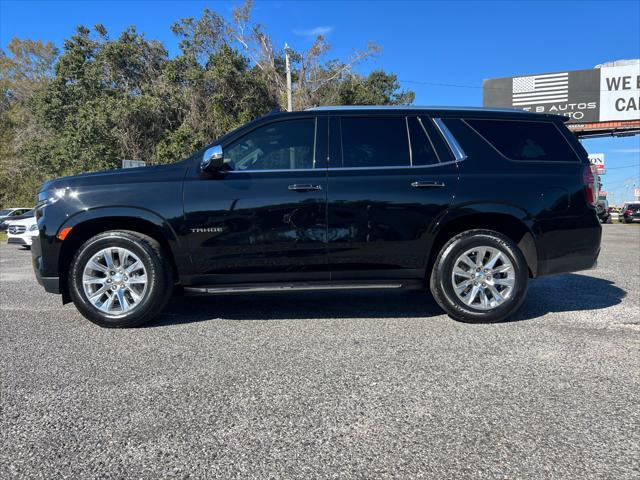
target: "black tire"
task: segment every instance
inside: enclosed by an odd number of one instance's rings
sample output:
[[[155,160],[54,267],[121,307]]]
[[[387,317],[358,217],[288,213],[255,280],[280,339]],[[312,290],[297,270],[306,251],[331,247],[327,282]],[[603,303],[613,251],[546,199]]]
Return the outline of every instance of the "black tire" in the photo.
[[[155,239],[137,232],[121,230],[114,230],[99,234],[86,241],[76,253],[71,263],[68,275],[68,282],[70,295],[76,307],[82,315],[92,322],[102,327],[113,328],[127,328],[140,326],[154,320],[160,313],[171,296],[173,287],[172,274],[170,263],[166,261],[160,245]],[[114,315],[108,314],[98,309],[89,301],[82,285],[83,271],[86,264],[94,255],[107,247],[123,247],[137,255],[146,270],[147,280],[146,293],[138,305],[129,312]]]
[[[513,314],[520,307],[526,296],[529,276],[527,264],[523,254],[514,242],[507,237],[495,231],[478,229],[463,232],[450,239],[443,247],[439,253],[432,270],[430,278],[430,288],[435,300],[446,313],[455,320],[467,323],[493,323],[503,321]],[[505,302],[489,310],[476,309],[466,304],[455,294],[451,277],[456,259],[466,251],[479,246],[487,246],[495,248],[508,257],[514,269],[514,282],[513,289]]]

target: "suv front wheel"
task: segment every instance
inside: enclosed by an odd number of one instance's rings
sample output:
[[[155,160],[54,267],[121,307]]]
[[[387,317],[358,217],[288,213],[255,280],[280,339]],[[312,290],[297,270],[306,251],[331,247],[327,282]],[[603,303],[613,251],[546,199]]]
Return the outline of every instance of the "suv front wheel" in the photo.
[[[462,322],[477,323],[487,323],[503,321],[520,307],[526,295],[528,283],[528,268],[523,254],[514,242],[507,237],[497,232],[489,230],[469,230],[456,235],[444,245],[435,262],[430,279],[430,288],[437,303],[453,318]]]
[[[108,231],[95,236],[84,243],[73,258],[69,272],[68,283],[71,296],[74,303],[83,316],[102,327],[132,327],[139,326],[156,318],[164,307],[171,295],[173,286],[170,267],[162,254],[160,243],[150,237],[133,231]]]

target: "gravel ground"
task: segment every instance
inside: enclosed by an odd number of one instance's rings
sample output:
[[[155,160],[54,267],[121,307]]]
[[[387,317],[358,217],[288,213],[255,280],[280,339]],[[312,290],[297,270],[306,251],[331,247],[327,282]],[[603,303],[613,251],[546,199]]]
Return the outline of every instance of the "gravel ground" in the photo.
[[[4,244],[0,248],[0,353],[2,361],[0,478],[330,478],[640,478],[640,227],[605,225],[603,249],[598,270],[533,281],[525,304],[512,322],[494,325],[464,325],[445,317],[428,295],[418,292],[384,292],[235,295],[226,298],[175,298],[160,322],[146,328],[120,331],[102,329],[83,319],[71,305],[62,307],[57,296],[45,294],[32,277],[29,252]]]

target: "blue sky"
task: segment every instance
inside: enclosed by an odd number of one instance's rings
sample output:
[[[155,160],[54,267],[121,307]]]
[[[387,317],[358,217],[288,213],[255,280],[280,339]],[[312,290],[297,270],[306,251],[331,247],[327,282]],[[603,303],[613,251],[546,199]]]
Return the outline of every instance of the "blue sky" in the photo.
[[[362,73],[379,67],[397,73],[403,87],[416,91],[416,105],[482,105],[482,79],[514,75],[591,68],[597,64],[616,59],[640,58],[640,1],[539,1],[535,2],[499,1],[308,1],[257,1],[254,9],[254,18],[265,26],[277,45],[287,42],[295,49],[301,50],[311,45],[315,34],[323,32],[333,47],[329,56],[345,58],[353,48],[364,48],[369,40],[384,47],[379,57],[361,66]],[[61,47],[64,38],[72,34],[76,25],[104,24],[113,37],[131,23],[148,37],[163,41],[171,54],[177,53],[177,41],[170,31],[170,25],[179,18],[199,16],[205,6],[226,16],[240,2],[147,0],[139,1],[0,1],[0,43],[3,49],[12,37],[51,40]],[[632,176],[639,186],[640,136],[614,139],[594,139],[583,142],[589,152],[605,152],[608,171],[603,179],[606,188],[620,201],[625,194],[624,182]]]

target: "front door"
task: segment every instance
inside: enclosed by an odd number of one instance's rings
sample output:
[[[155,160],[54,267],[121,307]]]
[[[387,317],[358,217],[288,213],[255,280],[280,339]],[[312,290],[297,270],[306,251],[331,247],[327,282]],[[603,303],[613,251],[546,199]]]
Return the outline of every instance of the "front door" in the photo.
[[[290,280],[325,280],[329,278],[326,250],[326,210],[327,178],[326,161],[327,117],[310,115],[282,120],[266,121],[242,136],[223,145],[223,154],[228,163],[228,169],[217,174],[197,173],[185,182],[184,195],[189,244],[193,262],[193,281],[200,283],[225,283]]]
[[[364,275],[368,278],[423,278],[432,229],[439,216],[443,214],[453,199],[458,181],[458,166],[453,152],[449,149],[436,125],[427,117],[398,115],[366,116],[353,114],[331,117],[331,149],[329,163],[328,224],[329,261],[332,271],[332,279],[354,279]]]

